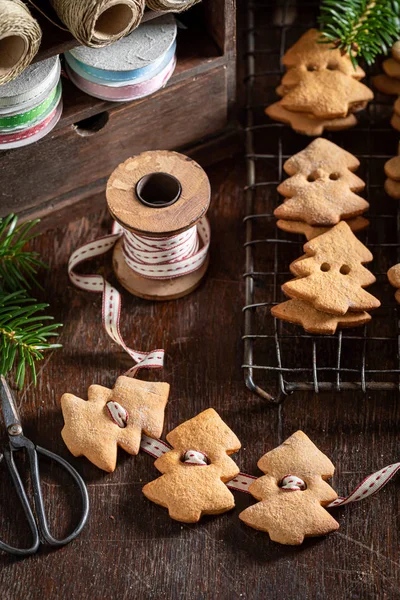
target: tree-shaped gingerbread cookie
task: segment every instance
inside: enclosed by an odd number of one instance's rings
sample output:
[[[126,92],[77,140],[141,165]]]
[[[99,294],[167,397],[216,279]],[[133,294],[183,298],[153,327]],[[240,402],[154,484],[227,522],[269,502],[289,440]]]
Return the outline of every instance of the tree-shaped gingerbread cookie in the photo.
[[[365,107],[368,101],[373,100],[373,93],[368,87],[359,81],[365,74],[358,66],[355,70],[348,55],[342,55],[339,50],[332,49],[332,44],[324,43],[321,34],[318,30],[312,29],[305,33],[285,55],[283,61],[288,70],[281,82],[284,92],[284,96],[280,102],[281,106],[291,111],[297,111],[311,114],[320,119],[329,118],[346,117],[350,113]]]
[[[120,376],[112,390],[99,385],[91,385],[88,390],[88,401],[67,393],[62,396],[61,403],[65,423],[62,433],[63,439],[73,456],[84,456],[101,469],[112,473],[116,467],[118,445],[131,455],[139,452],[142,431],[150,437],[157,438],[161,436],[163,427],[165,407],[167,403],[170,385],[166,383],[139,381],[128,377]]]
[[[168,509],[170,517],[181,522],[192,523],[199,521],[202,515],[223,513],[235,507],[234,496],[224,484],[238,475],[239,469],[229,455],[240,449],[240,443],[237,437],[222,420],[214,409],[209,408],[172,431],[165,438],[174,448],[156,460],[155,466],[164,475],[144,486],[143,492],[148,499]]]
[[[330,230],[306,243],[304,247],[305,256],[295,261],[290,266],[290,270],[297,278],[283,284],[282,289],[287,296],[300,299],[310,303],[318,310],[336,315],[343,315],[350,311],[358,312],[371,310],[380,306],[380,301],[363,288],[375,282],[375,276],[362,265],[373,260],[373,255],[355,236],[346,222],[342,221]]]
[[[274,213],[277,218],[292,221],[300,221],[313,226],[331,226],[336,224],[342,219],[349,219],[361,214],[368,209],[369,205],[367,201],[355,193],[364,189],[365,185],[364,181],[354,174],[360,163],[356,157],[328,140],[320,137],[309,144],[305,149],[288,159],[284,165],[284,171],[291,176],[278,186],[278,192],[285,197],[285,201],[275,209]]]
[[[298,545],[302,543],[305,537],[321,536],[338,529],[339,525],[323,507],[337,499],[337,494],[325,481],[333,476],[334,467],[330,460],[321,452],[302,431],[297,431],[281,445],[263,456],[258,462],[258,466],[266,475],[259,478],[249,487],[249,491],[259,502],[241,512],[238,518],[251,527],[269,533],[271,540],[284,544]]]

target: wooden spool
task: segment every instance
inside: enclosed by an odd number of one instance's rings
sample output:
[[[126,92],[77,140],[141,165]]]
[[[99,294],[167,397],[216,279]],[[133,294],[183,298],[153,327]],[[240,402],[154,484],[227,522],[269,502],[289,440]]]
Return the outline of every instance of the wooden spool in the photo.
[[[176,235],[194,226],[205,214],[210,204],[210,185],[207,175],[197,163],[185,156],[175,152],[165,151],[148,151],[129,159],[117,167],[109,178],[106,192],[108,207],[112,217],[126,229],[135,233],[152,237],[163,237]],[[142,298],[154,300],[168,300],[183,297],[195,289],[200,283],[208,267],[209,259],[197,270],[181,277],[160,280],[146,278],[134,272],[126,263],[123,256],[121,239],[116,244],[113,255],[113,265],[115,274],[123,287],[133,294]]]

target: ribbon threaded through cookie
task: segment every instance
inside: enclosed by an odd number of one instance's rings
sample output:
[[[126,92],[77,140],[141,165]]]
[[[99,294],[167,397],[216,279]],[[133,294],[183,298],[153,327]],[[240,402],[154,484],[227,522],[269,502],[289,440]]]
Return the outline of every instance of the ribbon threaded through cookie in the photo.
[[[346,497],[339,497],[324,508],[333,508],[354,502],[360,501],[378,493],[400,470],[400,461],[387,466],[376,472],[368,476]],[[142,434],[141,449],[154,458],[158,458],[170,450],[170,446],[161,440],[154,439]],[[244,473],[241,473],[226,484],[229,489],[249,493],[247,488],[258,478]],[[297,476],[289,475],[281,480],[281,485],[287,477],[294,478],[306,487],[306,483]],[[291,490],[296,492],[296,489]]]
[[[294,475],[289,474],[282,478],[278,486],[284,491],[304,491],[307,487],[304,481],[298,477]]]
[[[118,427],[122,428],[126,427],[129,419],[129,415],[126,409],[119,404],[118,402],[114,401],[109,401],[106,405],[108,411],[111,419]]]
[[[208,458],[206,454],[200,451],[192,450],[187,450],[182,458],[182,462],[190,466],[208,466]]]
[[[121,294],[99,274],[81,275],[73,270],[80,264],[92,258],[100,256],[108,252],[122,236],[123,240],[123,255],[127,266],[144,277],[152,279],[169,279],[184,276],[200,268],[206,259],[210,243],[210,227],[207,219],[203,217],[196,226],[178,235],[156,239],[135,234],[126,230],[118,223],[114,222],[111,234],[102,237],[82,246],[71,254],[68,264],[68,273],[71,283],[82,290],[103,293],[102,314],[103,326],[110,338],[125,350],[136,364],[124,374],[134,377],[140,368],[163,368],[165,350],[159,349],[148,352],[137,351],[127,346],[120,333]]]

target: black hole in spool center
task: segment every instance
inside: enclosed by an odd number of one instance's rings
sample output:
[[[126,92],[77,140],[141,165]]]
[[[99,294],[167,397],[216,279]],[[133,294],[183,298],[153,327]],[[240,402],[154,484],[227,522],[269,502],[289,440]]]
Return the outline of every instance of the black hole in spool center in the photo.
[[[138,182],[136,186],[136,193],[139,199],[144,205],[155,208],[160,208],[172,205],[179,199],[181,192],[181,184],[177,178],[167,173],[160,172],[156,172],[143,176]]]

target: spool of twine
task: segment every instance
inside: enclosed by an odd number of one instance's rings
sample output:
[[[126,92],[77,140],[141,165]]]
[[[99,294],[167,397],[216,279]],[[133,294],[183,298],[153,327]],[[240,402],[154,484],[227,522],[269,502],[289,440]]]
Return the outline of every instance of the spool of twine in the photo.
[[[188,9],[200,1],[201,0],[146,0],[146,4],[149,9],[156,11],[175,12],[177,13],[182,12]]]
[[[38,24],[22,1],[18,0],[0,0],[0,85],[4,84],[18,76],[30,63],[38,51],[41,39],[41,30]]]
[[[78,41],[87,46],[94,47],[101,47],[109,45],[129,33],[139,25],[142,17],[145,5],[145,0],[50,0],[51,4],[59,17]]]

